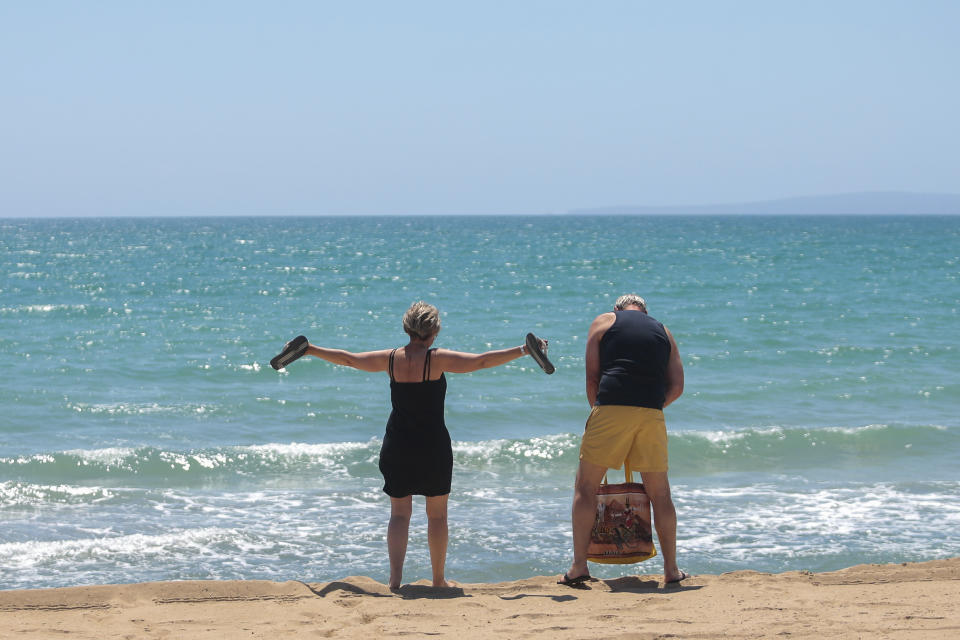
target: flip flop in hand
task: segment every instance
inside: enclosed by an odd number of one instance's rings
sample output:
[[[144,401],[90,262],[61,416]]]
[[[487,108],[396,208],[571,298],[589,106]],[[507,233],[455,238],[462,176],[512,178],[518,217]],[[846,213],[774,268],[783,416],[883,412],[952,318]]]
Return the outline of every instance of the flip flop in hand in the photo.
[[[548,344],[546,340],[540,339],[532,333],[527,333],[525,344],[527,350],[530,355],[547,374],[553,374],[555,370],[554,366],[547,357],[546,353]]]
[[[282,369],[305,354],[309,344],[308,340],[305,336],[301,335],[286,343],[281,352],[270,361],[271,366],[276,370]]]

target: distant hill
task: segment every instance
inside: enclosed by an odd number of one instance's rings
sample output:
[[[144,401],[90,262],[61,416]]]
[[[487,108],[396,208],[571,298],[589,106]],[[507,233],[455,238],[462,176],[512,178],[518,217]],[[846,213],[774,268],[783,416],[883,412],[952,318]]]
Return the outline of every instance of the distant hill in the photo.
[[[866,192],[820,196],[797,197],[773,200],[731,204],[656,206],[616,206],[570,210],[568,214],[585,215],[652,215],[661,214],[716,215],[742,214],[753,215],[824,215],[837,214],[860,215],[910,215],[915,214],[938,215],[960,215],[960,194],[934,194],[890,191],[886,192]]]

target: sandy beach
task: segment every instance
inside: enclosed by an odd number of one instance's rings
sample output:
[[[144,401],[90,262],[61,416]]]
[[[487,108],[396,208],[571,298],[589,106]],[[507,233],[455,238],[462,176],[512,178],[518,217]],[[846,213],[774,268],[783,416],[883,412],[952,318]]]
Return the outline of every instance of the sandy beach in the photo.
[[[495,584],[467,584],[451,589],[432,589],[424,583],[407,584],[396,592],[365,576],[324,583],[249,581],[185,581],[0,592],[0,638],[184,638],[207,639],[246,638],[374,638],[389,637],[492,638],[871,638],[960,638],[960,558],[918,563],[861,565],[830,573],[793,572],[774,574],[745,571],[692,577],[678,586],[664,586],[661,576],[645,575],[595,581],[577,589],[557,585],[555,575]]]

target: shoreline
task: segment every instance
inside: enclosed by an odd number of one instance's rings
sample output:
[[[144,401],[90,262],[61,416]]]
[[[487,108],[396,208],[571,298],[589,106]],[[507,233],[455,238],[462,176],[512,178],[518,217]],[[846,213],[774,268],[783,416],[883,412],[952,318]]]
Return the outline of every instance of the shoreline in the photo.
[[[467,584],[447,589],[432,589],[425,580],[404,585],[396,592],[366,576],[354,576],[326,583],[251,581],[180,581],[0,591],[0,637],[37,638],[62,637],[102,639],[176,637],[209,639],[246,638],[357,638],[415,636],[470,638],[653,638],[664,637],[729,638],[801,637],[820,638],[942,638],[960,634],[960,561],[959,557],[915,563],[858,565],[832,572],[816,573],[797,571],[775,574],[747,570],[715,575],[696,575],[678,585],[664,586],[662,576],[653,574],[594,580],[581,589],[556,585],[557,576],[538,576],[510,582]]]

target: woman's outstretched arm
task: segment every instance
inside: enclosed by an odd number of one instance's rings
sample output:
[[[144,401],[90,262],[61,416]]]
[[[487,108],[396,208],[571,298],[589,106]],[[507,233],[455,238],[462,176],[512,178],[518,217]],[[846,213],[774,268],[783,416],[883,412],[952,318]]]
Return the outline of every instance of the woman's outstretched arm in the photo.
[[[356,353],[338,349],[330,349],[310,344],[305,354],[317,357],[336,364],[372,372],[386,371],[388,367],[390,350],[384,350]]]
[[[525,346],[521,346],[481,353],[473,353],[453,351],[445,349],[438,349],[434,354],[432,362],[439,366],[443,371],[453,373],[467,373],[481,369],[499,366],[523,356],[527,354]]]

